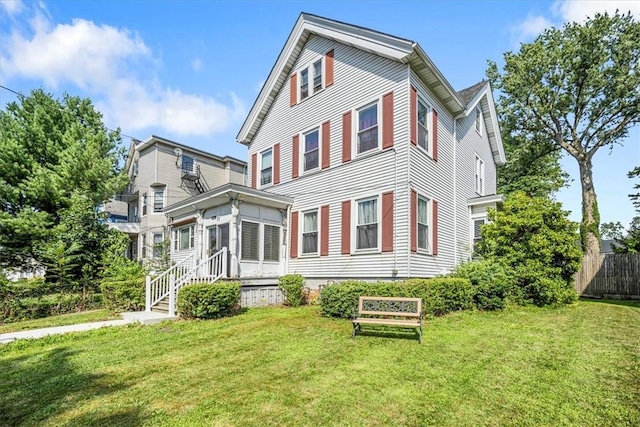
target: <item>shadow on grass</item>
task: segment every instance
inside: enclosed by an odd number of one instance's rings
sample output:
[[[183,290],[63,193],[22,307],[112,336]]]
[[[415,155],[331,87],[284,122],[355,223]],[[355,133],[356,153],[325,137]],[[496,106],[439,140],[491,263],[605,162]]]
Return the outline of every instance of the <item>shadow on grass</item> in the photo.
[[[609,299],[587,298],[581,297],[580,300],[582,302],[586,302],[586,301],[590,302],[606,304],[611,305],[623,306],[636,308],[640,308],[640,300],[615,300]]]
[[[367,328],[356,331],[356,338],[362,336],[367,336],[387,338],[394,338],[399,339],[410,340],[418,342],[419,335],[416,329],[403,331],[396,329],[372,328]]]
[[[75,366],[71,359],[77,352],[63,347],[24,356],[5,359],[0,366],[0,425],[17,426],[25,424],[36,425],[76,407],[80,402],[100,396],[118,392],[130,386],[110,376],[85,372]],[[141,418],[138,410],[110,414],[92,413],[90,419],[69,420],[70,425],[136,425]]]

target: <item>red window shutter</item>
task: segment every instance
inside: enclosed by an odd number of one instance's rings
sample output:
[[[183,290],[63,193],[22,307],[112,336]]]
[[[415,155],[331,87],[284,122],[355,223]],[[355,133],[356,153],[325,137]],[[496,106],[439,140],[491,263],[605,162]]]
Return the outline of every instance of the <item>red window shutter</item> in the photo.
[[[329,253],[329,205],[323,205],[320,210],[320,230],[321,234],[320,243],[320,256],[327,256]]]
[[[341,248],[341,254],[350,254],[351,228],[351,201],[342,201],[342,211]]]
[[[433,160],[437,162],[438,156],[438,114],[436,110],[434,110],[436,109],[432,110],[432,124],[433,146]]]
[[[351,140],[352,132],[352,115],[351,111],[343,114],[342,125],[342,163],[349,162],[351,159],[351,150],[352,144]]]
[[[330,121],[327,121],[322,124],[322,149],[321,147],[322,155],[322,166],[321,164],[322,169],[329,168],[330,166]]]
[[[299,135],[295,135],[292,139],[292,146],[293,144],[292,151],[292,179],[298,178],[299,174]]]
[[[410,217],[411,225],[410,223],[411,236],[410,243],[412,252],[417,252],[417,193],[415,190],[411,190],[411,202]]]
[[[416,136],[417,130],[417,90],[411,85],[410,92],[410,140],[412,145],[417,146],[417,134]]]
[[[280,183],[280,145],[279,143],[274,145],[273,154],[273,181],[274,185],[276,185]]]
[[[382,193],[382,252],[393,252],[394,246],[394,193],[392,192]]]
[[[432,241],[432,247],[433,245],[432,254],[434,255],[438,255],[438,203],[435,199],[432,202],[432,215],[433,223],[432,228],[433,232]]]
[[[290,77],[290,105],[291,107],[297,104],[297,72]]]
[[[325,62],[325,75],[326,73],[325,82],[325,87],[331,86],[334,82],[334,51],[333,49],[326,53]]]
[[[382,128],[383,140],[382,145],[383,149],[391,147],[394,145],[394,111],[393,91],[383,95],[382,108],[383,112],[382,116]]]
[[[290,258],[297,258],[298,254],[298,212],[293,212],[291,218],[290,242]]]
[[[258,154],[254,153],[251,158],[251,186],[252,188],[256,188],[257,176],[258,173],[257,168],[257,155]]]

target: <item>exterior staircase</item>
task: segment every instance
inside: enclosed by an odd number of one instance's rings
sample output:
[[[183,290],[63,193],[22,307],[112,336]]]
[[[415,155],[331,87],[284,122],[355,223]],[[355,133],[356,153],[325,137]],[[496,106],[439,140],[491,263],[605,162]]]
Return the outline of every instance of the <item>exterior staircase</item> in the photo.
[[[194,283],[213,283],[227,276],[227,247],[223,248],[206,259],[197,262],[194,254],[184,259],[153,279],[149,276],[146,277],[146,292],[145,311],[162,313],[172,317],[176,315],[177,301],[179,291],[183,286]]]

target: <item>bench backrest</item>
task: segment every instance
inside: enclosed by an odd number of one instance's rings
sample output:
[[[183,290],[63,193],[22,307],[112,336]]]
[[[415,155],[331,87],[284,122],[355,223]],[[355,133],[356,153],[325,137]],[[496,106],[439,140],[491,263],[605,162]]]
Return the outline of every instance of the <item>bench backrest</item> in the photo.
[[[360,296],[359,299],[358,313],[365,315],[399,316],[416,317],[420,317],[422,310],[422,298],[379,297]]]

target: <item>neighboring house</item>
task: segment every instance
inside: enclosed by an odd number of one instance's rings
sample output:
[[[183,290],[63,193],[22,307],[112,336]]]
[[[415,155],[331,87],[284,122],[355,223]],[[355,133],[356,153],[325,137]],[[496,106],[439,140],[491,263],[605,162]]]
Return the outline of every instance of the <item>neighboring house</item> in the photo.
[[[469,259],[481,225],[487,219],[487,208],[502,204],[502,195],[496,195],[496,166],[506,162],[490,85],[486,80],[457,93],[416,42],[333,20],[302,13],[299,18],[236,138],[249,149],[249,188],[229,184],[168,207],[165,212],[171,219],[177,243],[172,250],[173,260],[193,267],[175,275],[177,288],[199,276],[275,279],[282,273],[301,273],[312,288],[331,280],[357,279],[370,280],[436,276]],[[150,305],[164,296],[154,283]],[[214,249],[230,248],[224,260]]]
[[[128,256],[132,259],[144,260],[159,256],[158,251],[165,239],[169,239],[168,228],[168,221],[163,211],[166,206],[208,191],[212,187],[231,182],[241,184],[245,181],[246,162],[230,157],[222,157],[154,135],[144,141],[132,140],[125,165],[130,181],[128,187],[113,201],[105,205],[103,209],[109,213],[108,225],[128,234],[130,238]]]
[[[616,243],[615,239],[602,239],[601,242],[601,248],[600,253],[603,254],[610,254],[614,253],[614,248],[620,246]]]

